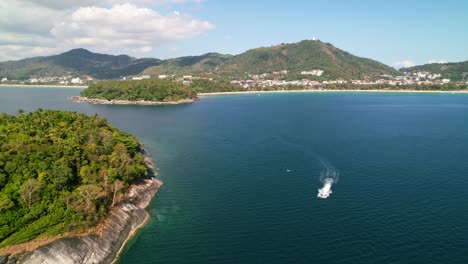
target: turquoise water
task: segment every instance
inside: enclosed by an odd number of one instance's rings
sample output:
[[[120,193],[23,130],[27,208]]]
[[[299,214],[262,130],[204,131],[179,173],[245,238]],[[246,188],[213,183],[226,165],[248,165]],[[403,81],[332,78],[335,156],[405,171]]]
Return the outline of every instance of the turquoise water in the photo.
[[[468,263],[468,95],[436,94],[325,93],[315,94],[273,94],[206,97],[193,104],[173,106],[118,106],[79,104],[65,99],[79,93],[80,89],[0,88],[0,112],[15,112],[20,108],[30,111],[41,107],[101,114],[116,126],[138,136],[149,149],[160,169],[160,178],[165,184],[150,206],[151,220],[128,245],[119,263]],[[320,175],[328,170],[339,173],[339,180],[328,199],[317,199],[317,189],[322,187]]]

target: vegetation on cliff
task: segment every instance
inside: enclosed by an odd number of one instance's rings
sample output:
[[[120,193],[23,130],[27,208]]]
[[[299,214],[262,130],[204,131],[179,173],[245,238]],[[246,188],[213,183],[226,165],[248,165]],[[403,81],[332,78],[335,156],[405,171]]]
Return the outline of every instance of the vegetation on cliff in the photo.
[[[140,101],[140,100],[149,101],[165,102],[196,98],[196,95],[190,86],[168,80],[148,79],[149,80],[131,81],[105,81],[92,84],[88,88],[81,92],[81,96],[96,99],[117,100]]]
[[[27,114],[20,110],[16,115],[0,114],[0,247],[29,241],[40,236],[50,236],[73,230],[88,228],[104,217],[112,205],[118,202],[124,192],[130,184],[145,177],[148,173],[139,143],[136,138],[111,126],[106,120],[95,115],[91,116],[73,112],[41,110]]]

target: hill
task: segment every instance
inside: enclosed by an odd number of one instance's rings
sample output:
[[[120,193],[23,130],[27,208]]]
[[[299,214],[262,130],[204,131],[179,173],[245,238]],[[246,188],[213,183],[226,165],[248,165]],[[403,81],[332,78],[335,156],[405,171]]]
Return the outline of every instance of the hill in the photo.
[[[200,74],[213,72],[217,70],[218,66],[224,63],[233,57],[232,55],[227,55],[216,53],[209,53],[199,56],[190,56],[177,58],[173,59],[169,59],[164,61],[160,64],[147,69],[142,73],[151,75],[166,74]]]
[[[453,81],[459,81],[463,80],[468,81],[468,60],[463,62],[453,63],[446,63],[442,64],[436,63],[421,65],[408,68],[404,68],[400,69],[400,72],[414,73],[417,72],[429,72],[437,74],[441,74],[441,77],[450,79]]]
[[[124,100],[130,102],[142,101],[151,102],[173,102],[190,99],[195,99],[196,95],[189,86],[169,80],[148,79],[135,81],[130,80],[122,81],[104,81],[91,84],[89,87],[82,91],[80,95],[88,99],[117,100]]]
[[[12,79],[24,80],[36,76],[61,76],[69,74],[79,76],[90,76],[97,79],[111,79],[140,73],[147,68],[161,63],[159,59],[149,58],[138,59],[125,55],[118,55],[118,56],[94,53],[84,49],[75,49],[58,55],[30,58],[17,61],[0,62],[0,76]]]
[[[396,70],[386,65],[370,59],[358,57],[337,48],[330,44],[312,40],[305,40],[300,42],[291,44],[283,44],[271,47],[253,49],[234,57],[221,65],[220,66],[218,72],[222,74],[241,74],[245,73],[258,74],[276,71],[286,70],[294,74],[298,74],[302,71],[307,71],[319,69],[324,71],[324,77],[333,78],[362,78],[366,76],[371,76],[383,74],[398,74]]]
[[[38,111],[27,114],[19,110],[17,115],[0,114],[0,177],[0,248],[29,241],[39,236],[47,237],[73,230],[87,229],[106,216],[109,208],[118,203],[121,197],[130,184],[145,178],[148,173],[140,145],[135,137],[113,127],[106,120],[95,115],[89,116],[80,113],[38,109]]]
[[[209,53],[199,56],[190,56],[164,60],[150,58],[138,59],[125,55],[117,56],[93,53],[83,49],[76,49],[57,55],[45,57],[40,57],[0,63],[0,77],[7,77],[11,79],[26,79],[36,76],[61,76],[67,74],[82,76],[90,76],[96,79],[115,79],[120,77],[140,74],[157,75],[164,74],[191,75],[233,78],[244,77],[248,74],[259,74],[287,70],[288,74],[284,78],[300,79],[306,76],[299,74],[303,71],[324,70],[322,79],[355,79],[372,78],[381,74],[398,75],[398,71],[377,61],[356,56],[335,47],[331,44],[313,40],[305,40],[297,43],[282,44],[275,46],[252,49],[235,56],[216,53]]]

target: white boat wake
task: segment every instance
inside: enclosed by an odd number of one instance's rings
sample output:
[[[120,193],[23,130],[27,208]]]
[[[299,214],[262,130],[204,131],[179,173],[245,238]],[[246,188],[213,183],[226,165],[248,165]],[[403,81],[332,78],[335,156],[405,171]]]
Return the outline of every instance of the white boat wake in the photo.
[[[338,182],[339,174],[335,167],[329,162],[321,158],[319,158],[320,162],[324,169],[321,173],[320,178],[320,180],[323,184],[323,188],[319,189],[318,190],[317,198],[325,199],[329,197],[332,193],[332,186]]]

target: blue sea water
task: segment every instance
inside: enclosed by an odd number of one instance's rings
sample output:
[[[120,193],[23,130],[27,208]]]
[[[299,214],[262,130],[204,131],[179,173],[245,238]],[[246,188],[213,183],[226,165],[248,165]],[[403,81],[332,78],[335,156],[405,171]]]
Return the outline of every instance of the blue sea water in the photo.
[[[80,93],[79,89],[27,88],[0,88],[0,112],[32,111],[38,108],[71,110],[90,114],[97,113],[119,128],[134,134],[146,145],[160,170],[160,179],[165,183],[149,207],[152,219],[127,245],[118,263],[441,263],[468,263],[468,94],[370,93],[296,93],[204,97],[197,103],[174,106],[122,106],[82,104],[69,101],[68,97]],[[339,179],[328,199],[317,199],[317,189],[323,187],[319,177],[328,170],[337,172]]]

